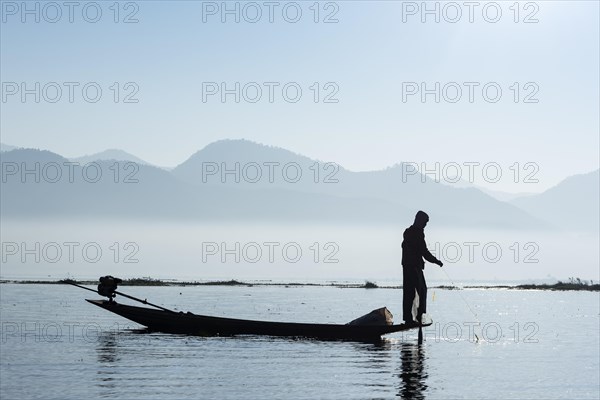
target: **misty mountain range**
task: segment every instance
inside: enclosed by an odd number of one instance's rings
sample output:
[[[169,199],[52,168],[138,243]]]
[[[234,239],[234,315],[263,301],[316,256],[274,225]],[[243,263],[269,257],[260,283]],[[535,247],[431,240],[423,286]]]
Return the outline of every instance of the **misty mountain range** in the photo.
[[[599,223],[599,171],[571,177],[543,193],[502,201],[474,187],[455,187],[435,182],[402,164],[380,171],[352,172],[334,164],[317,161],[281,148],[267,146],[244,140],[222,140],[208,145],[172,170],[157,167],[118,149],[70,160],[49,151],[16,148],[2,144],[2,184],[0,209],[2,217],[27,218],[44,217],[166,219],[205,221],[254,221],[393,224],[408,225],[418,209],[426,210],[439,226],[523,229],[560,229],[597,232]],[[22,174],[24,169],[32,170],[37,162],[40,166],[37,172]],[[98,163],[84,171],[84,166],[92,161]],[[96,165],[101,168],[99,179]]]

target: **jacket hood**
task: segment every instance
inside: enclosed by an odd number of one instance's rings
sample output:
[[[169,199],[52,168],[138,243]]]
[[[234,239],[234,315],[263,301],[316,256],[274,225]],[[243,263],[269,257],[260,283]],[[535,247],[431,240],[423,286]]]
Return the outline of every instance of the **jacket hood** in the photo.
[[[422,211],[418,211],[415,217],[414,223],[413,225],[417,227],[424,228],[426,224],[429,220],[429,215]]]

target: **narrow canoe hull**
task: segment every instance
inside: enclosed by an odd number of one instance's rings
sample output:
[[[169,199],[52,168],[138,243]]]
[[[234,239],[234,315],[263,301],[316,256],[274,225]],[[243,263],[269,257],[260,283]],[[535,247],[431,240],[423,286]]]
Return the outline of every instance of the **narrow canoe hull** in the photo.
[[[348,325],[326,324],[293,323],[247,320],[198,315],[190,313],[178,313],[120,304],[103,300],[86,300],[91,303],[146,327],[152,331],[209,336],[254,335],[305,337],[332,340],[375,340],[386,334],[412,329],[416,326],[396,325]]]

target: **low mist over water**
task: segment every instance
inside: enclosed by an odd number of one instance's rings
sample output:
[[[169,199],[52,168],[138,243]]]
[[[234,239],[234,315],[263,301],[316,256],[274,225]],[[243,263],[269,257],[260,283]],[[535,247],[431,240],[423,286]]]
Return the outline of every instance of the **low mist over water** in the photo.
[[[84,219],[77,221],[49,220],[42,222],[3,220],[2,279],[61,279],[68,276],[78,279],[96,279],[98,274],[111,274],[122,277],[150,277],[166,279],[190,280],[224,279],[314,281],[331,280],[370,280],[401,281],[401,248],[402,234],[406,226],[388,226],[334,225],[216,224],[95,220]],[[436,227],[434,219],[425,231],[429,249],[444,261],[446,271],[454,280],[496,282],[517,281],[566,280],[571,276],[586,280],[599,281],[598,235],[594,234],[556,232],[492,230],[452,230]],[[448,283],[448,278],[436,265],[428,264],[425,270],[429,280]]]

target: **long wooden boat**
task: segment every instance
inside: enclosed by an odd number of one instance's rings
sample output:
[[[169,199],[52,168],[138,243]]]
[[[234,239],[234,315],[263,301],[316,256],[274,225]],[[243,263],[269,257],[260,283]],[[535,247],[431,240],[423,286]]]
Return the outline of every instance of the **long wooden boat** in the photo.
[[[152,331],[210,336],[253,335],[304,337],[332,340],[378,340],[382,335],[418,328],[418,326],[401,324],[391,325],[357,325],[294,323],[247,320],[226,318],[163,310],[158,310],[142,307],[120,304],[115,301],[101,300],[86,300],[90,303],[107,310],[146,327]]]

